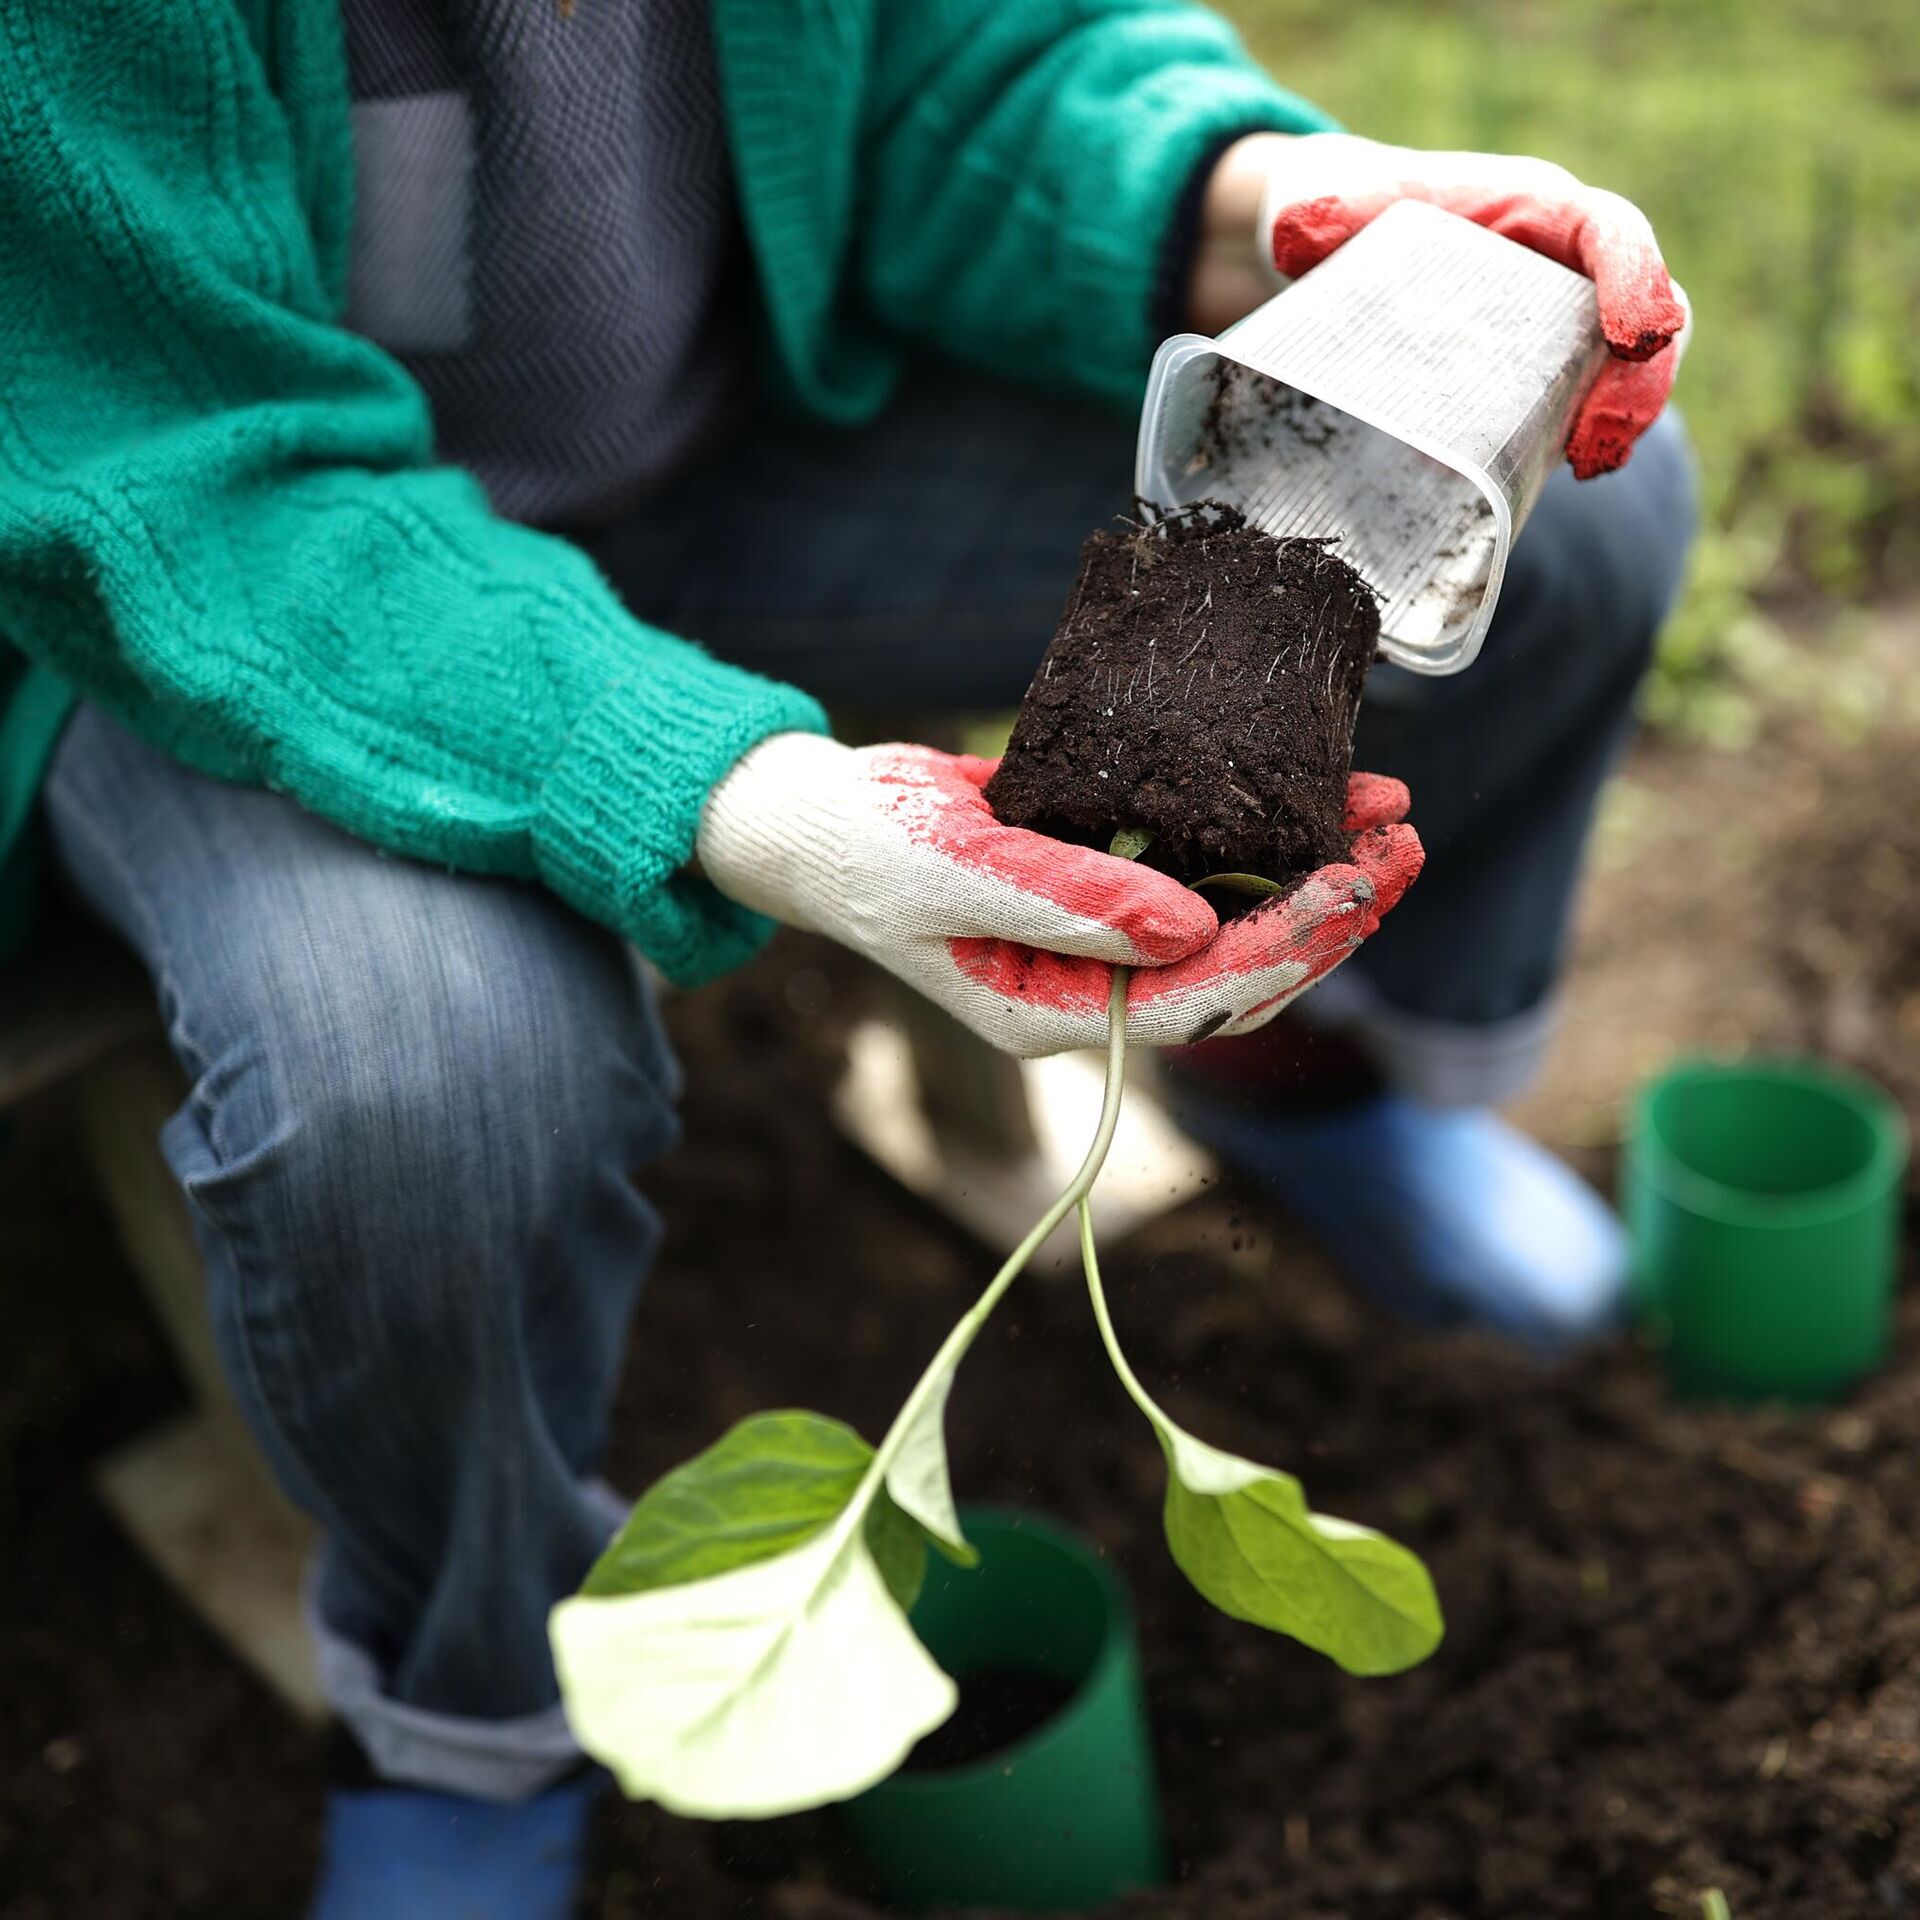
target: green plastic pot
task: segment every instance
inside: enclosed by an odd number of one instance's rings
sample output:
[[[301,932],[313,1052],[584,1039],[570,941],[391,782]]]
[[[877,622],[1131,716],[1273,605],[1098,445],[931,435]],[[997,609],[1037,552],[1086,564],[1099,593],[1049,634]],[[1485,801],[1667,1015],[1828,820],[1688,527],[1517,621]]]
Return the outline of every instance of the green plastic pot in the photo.
[[[1624,1170],[1624,1209],[1635,1252],[1636,1305],[1662,1342],[1674,1389],[1689,1396],[1816,1402],[1833,1398],[1881,1361],[1886,1351],[1908,1137],[1902,1112],[1880,1088],[1861,1077],[1813,1061],[1759,1060],[1737,1063],[1684,1062],[1641,1089],[1633,1104]]]
[[[841,1809],[854,1842],[889,1898],[908,1906],[987,1904],[1037,1912],[1098,1905],[1162,1878],[1160,1822],[1131,1609],[1118,1579],[1082,1542],[1028,1513],[974,1509],[963,1516],[964,1529],[982,1557],[971,1572],[932,1555],[911,1623],[938,1662],[959,1680],[987,1668],[1026,1672],[1068,1682],[1077,1690],[1053,1717],[997,1755],[949,1770],[897,1774]]]

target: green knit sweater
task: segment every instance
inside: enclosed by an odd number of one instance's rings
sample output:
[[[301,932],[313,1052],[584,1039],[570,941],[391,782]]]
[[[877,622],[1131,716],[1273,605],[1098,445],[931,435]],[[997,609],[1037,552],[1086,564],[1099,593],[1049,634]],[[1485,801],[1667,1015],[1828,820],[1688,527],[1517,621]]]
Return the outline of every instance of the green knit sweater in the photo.
[[[771,731],[823,725],[815,702],[634,621],[576,549],[495,517],[468,476],[435,464],[426,402],[392,359],[339,325],[351,204],[350,108],[335,0],[3,0],[0,35],[0,857],[19,846],[60,725],[82,695],[195,768],[280,791],[380,847],[468,871],[538,880],[690,982],[742,958],[760,926],[686,871],[704,795],[740,754]],[[1329,124],[1254,68],[1220,19],[1175,0],[713,0],[723,98],[775,375],[799,403],[831,419],[860,419],[884,404],[903,351],[922,344],[997,369],[1128,399],[1144,374],[1158,245],[1180,190],[1207,149],[1232,131]],[[22,924],[17,857],[0,889],[0,948]]]

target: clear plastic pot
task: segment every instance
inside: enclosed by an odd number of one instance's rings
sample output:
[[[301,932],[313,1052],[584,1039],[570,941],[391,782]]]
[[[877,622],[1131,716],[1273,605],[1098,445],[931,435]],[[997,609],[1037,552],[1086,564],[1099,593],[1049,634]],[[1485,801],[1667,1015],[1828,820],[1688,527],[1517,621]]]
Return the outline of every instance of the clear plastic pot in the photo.
[[[1316,268],[1215,339],[1189,333],[1166,340],[1155,359],[1141,419],[1134,485],[1143,499],[1167,506],[1219,498],[1274,535],[1340,537],[1339,552],[1382,597],[1382,650],[1399,665],[1427,675],[1457,672],[1476,657],[1493,614],[1511,545],[1563,451],[1576,412],[1606,356],[1593,287],[1585,277],[1461,218],[1412,200],[1395,204]]]

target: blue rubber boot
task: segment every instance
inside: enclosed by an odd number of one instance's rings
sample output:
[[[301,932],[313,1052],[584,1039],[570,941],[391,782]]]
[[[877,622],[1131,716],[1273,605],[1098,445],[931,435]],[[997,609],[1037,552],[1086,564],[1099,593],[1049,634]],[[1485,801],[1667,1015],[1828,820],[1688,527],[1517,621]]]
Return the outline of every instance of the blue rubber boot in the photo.
[[[322,1869],[310,1920],[566,1920],[573,1914],[583,1872],[585,1839],[592,1807],[608,1783],[596,1770],[564,1782],[529,1801],[506,1805],[455,1795],[395,1788],[332,1792],[328,1799]]]
[[[1629,1279],[1624,1229],[1610,1208],[1562,1162],[1486,1108],[1435,1108],[1388,1090],[1340,1106],[1298,1112],[1266,1108],[1195,1086],[1184,1074],[1167,1074],[1165,1098],[1175,1119],[1225,1161],[1272,1192],[1374,1299],[1413,1323],[1431,1327],[1472,1324],[1494,1329],[1550,1357],[1618,1325]]]

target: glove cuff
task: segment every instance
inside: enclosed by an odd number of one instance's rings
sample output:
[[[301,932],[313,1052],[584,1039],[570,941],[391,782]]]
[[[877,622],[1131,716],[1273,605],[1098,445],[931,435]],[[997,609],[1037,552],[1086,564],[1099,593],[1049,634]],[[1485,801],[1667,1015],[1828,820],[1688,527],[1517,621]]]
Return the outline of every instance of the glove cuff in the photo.
[[[847,778],[854,751],[828,737],[797,731],[774,734],[753,746],[711,790],[700,815],[694,854],[707,881],[727,898],[789,924],[818,930],[820,920],[808,907],[826,893],[844,850],[846,824],[829,800]]]

